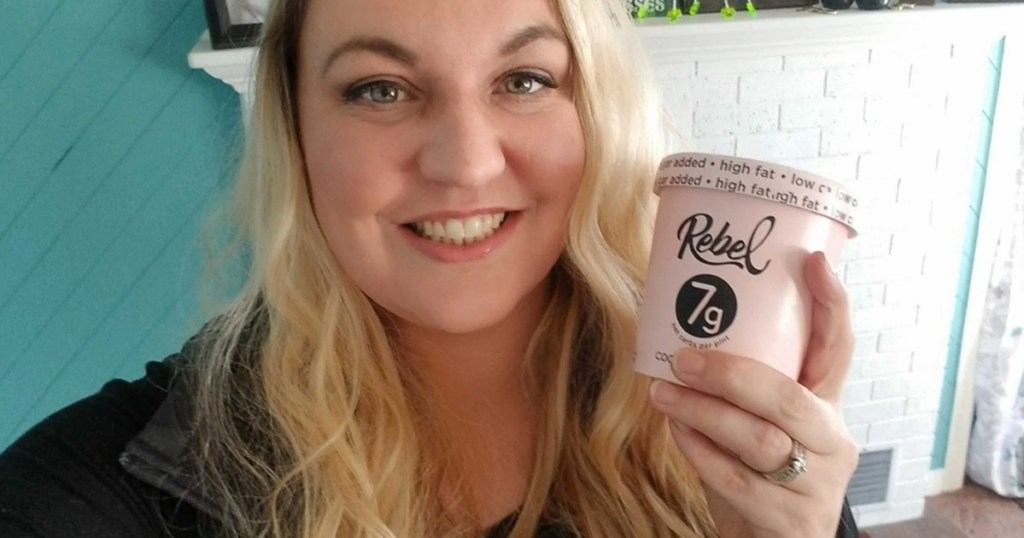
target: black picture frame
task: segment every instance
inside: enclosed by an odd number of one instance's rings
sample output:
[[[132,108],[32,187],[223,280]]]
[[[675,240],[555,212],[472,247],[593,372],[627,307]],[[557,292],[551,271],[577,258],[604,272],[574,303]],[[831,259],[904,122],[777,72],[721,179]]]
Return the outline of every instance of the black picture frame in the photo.
[[[254,45],[259,41],[262,24],[233,24],[227,0],[203,0],[212,48],[218,50],[246,47]]]

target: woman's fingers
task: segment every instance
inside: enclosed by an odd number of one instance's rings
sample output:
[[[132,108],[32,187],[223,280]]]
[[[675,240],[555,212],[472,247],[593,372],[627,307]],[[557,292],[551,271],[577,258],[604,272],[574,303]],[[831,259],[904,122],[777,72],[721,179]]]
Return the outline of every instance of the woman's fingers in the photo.
[[[656,404],[676,427],[681,426],[699,431],[725,452],[732,455],[749,468],[760,473],[773,473],[789,463],[794,447],[792,438],[776,425],[720,399],[685,387],[676,386],[659,380],[652,385],[652,395]],[[807,494],[814,494],[812,482],[795,480],[790,489]],[[809,466],[813,466],[816,455],[811,451],[807,455]]]
[[[748,522],[757,522],[758,527],[771,528],[787,528],[785,505],[793,502],[786,497],[798,494],[768,481],[759,473],[746,466],[724,451],[703,433],[688,427],[670,422],[670,429],[678,447],[699,476],[704,484],[722,498]]]
[[[674,374],[688,386],[698,391],[721,399],[769,422],[799,441],[809,450],[821,454],[829,454],[841,449],[840,442],[846,435],[835,419],[835,410],[807,389],[766,364],[747,358],[714,351],[698,352],[687,348],[677,355],[673,365]]]
[[[705,484],[711,509],[719,524],[739,519],[751,527],[737,532],[781,536],[827,536],[834,531],[836,518],[831,508],[840,502],[857,460],[857,448],[850,439],[837,407],[853,352],[853,334],[847,297],[842,285],[821,253],[815,253],[805,262],[805,279],[812,296],[811,334],[798,383],[760,361],[720,352],[683,350],[675,358],[672,371],[685,387],[658,381],[652,387],[652,401],[666,416],[675,441]],[[807,469],[788,484],[778,484],[763,476],[789,464],[795,440],[806,447]]]
[[[847,373],[852,360],[854,341],[851,316],[846,292],[841,282],[835,274],[823,253],[817,251],[808,257],[804,267],[804,278],[813,298],[811,332],[799,381],[820,397],[838,407]]]

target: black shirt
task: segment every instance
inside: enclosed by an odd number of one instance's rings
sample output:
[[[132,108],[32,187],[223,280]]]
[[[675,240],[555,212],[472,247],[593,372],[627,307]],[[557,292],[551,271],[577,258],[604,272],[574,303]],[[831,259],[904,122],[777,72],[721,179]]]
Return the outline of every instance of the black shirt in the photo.
[[[198,538],[214,536],[217,525],[207,501],[188,488],[188,477],[180,473],[188,429],[182,422],[188,419],[180,405],[188,398],[171,397],[182,384],[173,382],[173,358],[161,363],[148,363],[146,376],[134,382],[110,381],[97,393],[50,416],[21,437],[0,456],[0,538]],[[857,538],[857,528],[846,504],[836,538]],[[512,515],[490,530],[488,538],[505,537],[515,521]],[[538,534],[539,538],[572,538],[572,534],[555,526],[545,526]]]
[[[146,377],[133,382],[117,380],[107,383],[100,392],[59,411],[33,428],[0,455],[0,536],[7,538],[98,538],[201,537],[199,511],[165,490],[143,481],[126,470],[120,461],[128,442],[142,431],[166,399],[172,371],[166,363],[149,363]]]

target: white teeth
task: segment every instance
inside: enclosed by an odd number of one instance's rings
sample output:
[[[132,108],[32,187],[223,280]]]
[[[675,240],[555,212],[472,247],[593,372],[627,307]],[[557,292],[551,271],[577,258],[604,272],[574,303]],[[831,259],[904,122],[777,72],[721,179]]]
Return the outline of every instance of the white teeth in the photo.
[[[454,219],[449,219],[445,224],[444,229],[446,242],[458,245],[463,244],[464,236],[464,229],[462,221]]]
[[[474,238],[482,236],[484,232],[482,220],[480,217],[472,217],[464,221],[463,225],[464,237],[467,238]]]
[[[461,220],[457,219],[450,219],[444,222],[428,221],[413,223],[412,228],[422,237],[443,243],[459,245],[470,244],[493,235],[494,231],[505,221],[506,213],[498,213],[486,215],[476,216]]]

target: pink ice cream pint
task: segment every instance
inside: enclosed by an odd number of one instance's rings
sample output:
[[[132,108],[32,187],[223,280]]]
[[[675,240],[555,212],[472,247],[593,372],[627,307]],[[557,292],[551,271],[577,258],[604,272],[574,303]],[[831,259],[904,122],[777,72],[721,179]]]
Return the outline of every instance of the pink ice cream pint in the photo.
[[[681,348],[716,349],[761,360],[796,379],[809,338],[811,298],[803,279],[802,265],[807,255],[820,249],[832,260],[838,259],[844,242],[855,234],[853,223],[858,200],[842,185],[807,172],[760,161],[724,156],[690,153],[667,156],[660,166],[655,189],[660,199],[644,301],[641,307],[634,367],[639,373],[679,383],[671,372],[670,360]]]

